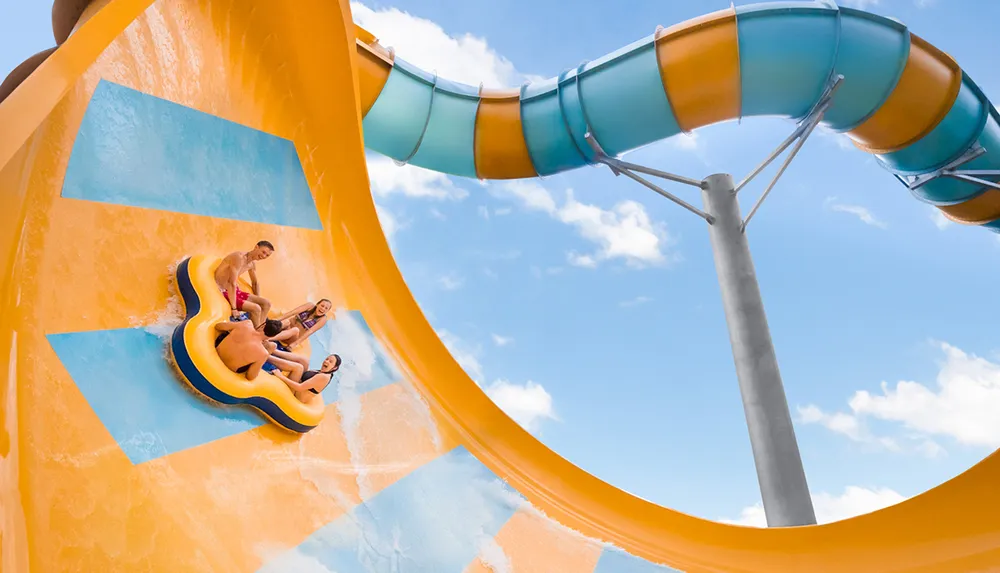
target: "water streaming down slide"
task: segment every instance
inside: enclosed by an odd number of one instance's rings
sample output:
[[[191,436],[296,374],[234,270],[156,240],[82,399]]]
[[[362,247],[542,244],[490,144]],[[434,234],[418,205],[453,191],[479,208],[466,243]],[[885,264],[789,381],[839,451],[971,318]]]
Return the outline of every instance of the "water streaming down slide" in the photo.
[[[754,114],[805,115],[834,70],[846,78],[826,119],[895,171],[927,173],[978,145],[987,149],[969,168],[996,168],[996,113],[955,62],[890,20],[818,3],[783,3],[737,8],[680,25],[553,80],[502,95],[448,83],[405,64],[352,24],[347,0],[105,0],[58,3],[57,40],[71,34],[0,106],[0,269],[0,405],[4,408],[0,436],[0,567],[4,571],[411,571],[438,572],[841,571],[984,571],[1000,564],[1000,458],[995,454],[939,487],[893,507],[842,522],[814,527],[762,530],[715,524],[642,501],[573,467],[513,423],[468,378],[439,341],[405,286],[378,225],[365,172],[364,147],[444,172],[487,178],[533,177],[585,165],[589,158],[580,138],[588,126],[607,151],[617,152],[708,123]],[[208,403],[185,387],[167,361],[167,338],[182,316],[170,276],[185,256],[249,249],[259,238],[271,240],[278,251],[258,266],[263,290],[280,310],[323,297],[333,300],[337,317],[309,341],[314,367],[331,350],[345,356],[344,368],[322,397],[328,405],[323,423],[303,436],[283,431],[251,410]],[[996,191],[943,178],[916,193],[959,221],[989,226],[998,218]]]

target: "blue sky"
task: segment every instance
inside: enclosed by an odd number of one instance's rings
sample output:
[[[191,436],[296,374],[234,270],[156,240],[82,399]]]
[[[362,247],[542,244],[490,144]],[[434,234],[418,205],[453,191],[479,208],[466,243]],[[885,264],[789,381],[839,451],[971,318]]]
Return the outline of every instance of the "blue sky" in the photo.
[[[553,449],[598,476],[641,497],[703,517],[762,523],[758,490],[705,223],[630,181],[595,167],[519,184],[485,183],[396,166],[373,154],[369,162],[377,205],[404,277],[431,321],[462,365],[503,407]],[[995,333],[994,285],[1000,282],[1000,240],[985,230],[946,224],[869,158],[831,134],[814,134],[751,224],[749,237],[811,489],[822,521],[839,518],[912,496],[961,472],[1000,445],[1000,338]],[[728,5],[728,1],[630,1],[625,10],[588,0],[569,9],[554,0],[395,1],[354,3],[355,17],[407,60],[467,84],[516,85],[533,76],[549,76],[649,35],[658,24],[667,25]],[[995,74],[989,42],[1000,7],[970,0],[882,0],[861,6],[899,19],[956,58],[989,95],[1000,98],[1000,76]],[[694,137],[669,140],[632,153],[628,159],[698,178],[720,170],[742,176],[791,131],[791,124],[774,118],[704,128]],[[52,45],[48,3],[0,7],[0,70],[7,71],[31,54]],[[740,195],[745,213],[767,182],[766,176]],[[670,190],[697,203],[697,190],[671,185]]]

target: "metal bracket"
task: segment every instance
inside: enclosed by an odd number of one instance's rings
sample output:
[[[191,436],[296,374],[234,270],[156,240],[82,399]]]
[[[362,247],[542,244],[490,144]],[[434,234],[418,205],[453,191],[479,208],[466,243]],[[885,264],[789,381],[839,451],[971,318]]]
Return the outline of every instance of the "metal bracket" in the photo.
[[[624,175],[661,195],[705,220],[710,224],[714,224],[715,218],[665,190],[635,173],[637,172],[692,186],[699,188],[703,188],[703,183],[693,179],[619,160],[611,157],[606,154],[589,129],[583,136],[594,152],[596,161],[609,167],[614,175]]]
[[[967,170],[958,168],[986,154],[987,150],[979,146],[970,149],[960,157],[941,168],[933,172],[917,176],[907,176],[893,175],[912,192],[930,182],[943,177],[948,177],[1000,190],[1000,184],[982,178],[985,177],[1000,177],[1000,170]]]
[[[774,187],[815,128],[823,118],[826,112],[832,104],[833,96],[844,80],[844,76],[839,74],[834,77],[810,111],[799,123],[797,128],[788,138],[759,165],[752,171],[735,187],[733,192],[737,193],[758,175],[794,142],[794,146],[769,184],[741,224],[741,232],[745,232],[746,227],[763,202]]]

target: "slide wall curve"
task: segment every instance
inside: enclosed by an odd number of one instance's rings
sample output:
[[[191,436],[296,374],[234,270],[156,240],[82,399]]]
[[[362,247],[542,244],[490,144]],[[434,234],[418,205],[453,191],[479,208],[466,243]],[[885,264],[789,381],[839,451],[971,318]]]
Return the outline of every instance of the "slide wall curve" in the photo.
[[[374,210],[365,167],[365,148],[380,128],[369,124],[377,105],[395,102],[403,138],[382,140],[383,149],[426,164],[463,157],[464,167],[500,169],[510,156],[532,164],[569,162],[579,117],[545,143],[515,136],[551,113],[582,112],[605,146],[618,152],[660,132],[615,130],[607,100],[613,74],[622,85],[654,86],[647,56],[684,68],[684,37],[699,51],[711,35],[722,54],[737,31],[740,98],[722,60],[707,93],[727,105],[699,108],[681,80],[667,81],[670,108],[655,94],[636,91],[636,99],[680,130],[749,113],[804,114],[826,70],[785,95],[780,107],[760,96],[779,46],[765,42],[769,26],[814,25],[843,37],[854,12],[798,3],[711,15],[698,24],[662,30],[649,42],[572,73],[574,89],[504,94],[474,94],[424,117],[426,132],[414,139],[402,99],[389,101],[391,76],[404,73],[398,60],[375,65],[364,58],[386,56],[352,25],[347,0],[113,0],[84,9],[85,20],[0,106],[0,272],[0,567],[4,571],[290,571],[546,572],[987,571],[1000,565],[1000,456],[992,455],[958,477],[901,504],[841,522],[813,527],[760,529],[723,525],[657,506],[603,482],[554,453],[504,415],[454,361],[418,308],[395,264]],[[286,432],[251,410],[210,403],[191,392],[169,363],[169,335],[184,317],[172,277],[179,261],[201,253],[215,256],[250,247],[259,239],[270,239],[278,250],[258,267],[263,291],[280,310],[323,297],[333,300],[336,316],[310,341],[313,366],[331,351],[343,354],[345,367],[324,394],[324,422],[304,436]],[[960,102],[985,104],[969,81],[939,53],[885,20],[857,14],[855,24],[883,31],[857,41],[897,41],[899,77],[882,103],[843,107],[829,120],[887,156],[913,148],[947,125],[947,134],[960,134],[975,106],[948,120]],[[907,80],[912,61],[915,81],[950,81],[932,110],[902,97],[906,117],[944,117],[915,127],[883,114]],[[843,46],[835,52],[800,51],[804,70],[825,55],[854,62]],[[451,100],[428,91],[426,111]],[[450,125],[455,140],[440,136]],[[371,83],[386,71],[384,86]]]

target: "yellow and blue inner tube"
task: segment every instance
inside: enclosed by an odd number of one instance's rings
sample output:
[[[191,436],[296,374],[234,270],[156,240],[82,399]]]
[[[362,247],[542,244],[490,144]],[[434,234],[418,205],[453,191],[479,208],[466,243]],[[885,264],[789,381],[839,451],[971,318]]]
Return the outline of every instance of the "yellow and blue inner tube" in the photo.
[[[263,369],[254,381],[230,370],[218,355],[215,346],[217,335],[215,324],[230,319],[231,309],[215,282],[213,273],[221,262],[221,258],[196,255],[183,260],[176,268],[176,283],[185,307],[185,319],[173,332],[170,347],[177,368],[184,380],[198,392],[211,400],[228,405],[248,405],[255,408],[277,425],[294,432],[304,433],[316,427],[324,417],[325,405],[321,395],[315,395],[309,403],[299,401],[285,383]]]

